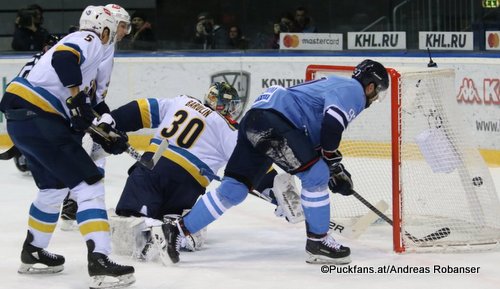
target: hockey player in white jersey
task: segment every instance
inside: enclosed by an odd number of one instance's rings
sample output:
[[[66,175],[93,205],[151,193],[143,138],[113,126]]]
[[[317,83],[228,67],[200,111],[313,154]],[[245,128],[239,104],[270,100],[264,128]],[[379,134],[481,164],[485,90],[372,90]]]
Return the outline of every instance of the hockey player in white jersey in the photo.
[[[156,131],[144,155],[146,157],[154,153],[163,139],[168,139],[169,146],[151,173],[148,169],[136,164],[129,171],[130,175],[125,186],[124,191],[116,207],[118,215],[125,215],[148,216],[161,220],[166,213],[180,215],[185,208],[189,210],[211,181],[210,175],[214,175],[227,162],[236,142],[236,128],[220,113],[232,107],[240,106],[240,99],[235,89],[226,83],[216,83],[209,89],[224,97],[224,109],[216,110],[204,105],[198,100],[189,96],[183,95],[172,98],[152,99],[141,99],[134,101],[115,110],[111,114],[115,120],[117,129],[124,131],[133,131],[143,128],[155,128]],[[145,196],[149,191],[151,196]],[[204,175],[203,171],[210,173]]]
[[[290,174],[295,174],[302,182],[301,200],[306,220],[306,250],[308,263],[346,264],[350,262],[350,248],[343,246],[328,234],[330,214],[330,201],[328,189],[346,195],[351,194],[352,184],[350,175],[340,162],[342,158],[338,149],[343,132],[351,121],[374,101],[388,88],[388,75],[383,65],[371,60],[365,60],[357,66],[351,78],[332,76],[305,83],[288,88],[276,86],[271,87],[258,97],[251,108],[244,116],[239,127],[237,144],[229,160],[220,186],[214,191],[206,192],[189,213],[175,221],[163,225],[163,230],[168,243],[166,252],[173,263],[179,262],[179,248],[187,236],[197,232],[220,217],[228,209],[242,202],[255,183],[265,172],[269,165],[273,162]]]
[[[136,257],[142,260],[154,260],[162,252],[158,248],[162,242],[161,226],[164,220],[180,215],[191,208],[198,198],[202,195],[214,174],[226,163],[236,144],[237,135],[234,118],[241,108],[241,103],[236,90],[227,83],[217,82],[210,86],[203,105],[196,99],[183,95],[170,99],[142,99],[134,101],[111,112],[117,128],[126,131],[136,130],[144,127],[157,129],[156,135],[151,141],[151,145],[145,154],[146,158],[155,152],[162,139],[167,138],[170,144],[168,149],[152,171],[136,164],[129,169],[129,176],[116,208],[117,217],[111,215],[112,237],[114,247],[118,253]],[[193,234],[183,246],[185,250],[193,251],[198,249],[203,245],[205,233]],[[276,173],[272,169],[259,184],[258,191],[271,191]],[[162,261],[168,261],[168,256],[163,256]],[[284,190],[283,194],[290,190]]]
[[[91,101],[91,105],[96,112],[100,115],[111,112],[105,100],[110,83],[114,62],[114,56],[116,48],[116,44],[122,40],[125,36],[129,34],[131,30],[130,17],[127,11],[122,7],[116,4],[108,4],[104,7],[110,11],[117,24],[116,39],[112,45],[108,45],[105,49],[103,61],[99,64],[95,81],[95,85],[88,91]],[[77,230],[76,218],[76,214],[78,207],[74,197],[70,192],[64,200],[61,215],[61,230]],[[92,142],[91,138],[86,135],[83,140],[83,146],[89,154],[96,150],[98,145]],[[104,158],[95,159],[96,164],[104,176],[106,159]]]
[[[7,131],[16,146],[28,160],[32,174],[39,191],[29,211],[28,233],[22,249],[19,273],[54,273],[62,271],[65,260],[63,256],[50,253],[46,250],[57,223],[61,204],[69,189],[75,194],[79,206],[77,216],[80,231],[87,244],[88,252],[88,272],[91,277],[91,288],[103,288],[128,285],[134,282],[134,267],[115,264],[108,257],[111,251],[110,234],[104,200],[104,186],[101,173],[81,145],[82,132],[88,129],[94,118],[87,93],[94,85],[99,65],[104,59],[106,47],[113,44],[116,39],[117,24],[110,11],[101,6],[89,6],[84,10],[80,19],[80,31],[69,34],[42,56],[26,78],[17,77],[8,85],[0,103],[0,110],[4,113],[7,120]],[[98,135],[93,135],[94,140],[102,145],[105,150],[117,154],[126,150],[126,135],[120,135],[110,140]]]
[[[151,219],[142,218],[142,222],[131,218],[111,218],[113,235],[113,241],[119,252],[124,253],[132,246],[138,247],[135,256],[143,260],[150,260],[158,256],[158,251],[151,247],[154,241],[162,242],[153,238],[151,228],[146,228],[157,220],[160,225],[158,228],[161,233],[161,225],[165,215],[181,215],[185,209],[190,209],[200,195],[204,193],[214,174],[228,161],[236,142],[236,129],[230,121],[235,112],[241,108],[241,101],[236,90],[227,83],[214,83],[210,88],[206,99],[216,100],[211,106],[206,106],[198,100],[184,94],[173,98],[157,98],[139,99],[112,111],[111,115],[119,131],[134,131],[144,128],[152,128],[156,131],[143,157],[152,157],[162,140],[168,139],[169,146],[152,171],[137,163],[129,169],[129,175],[116,209],[116,215],[123,217],[146,217]],[[202,240],[201,236],[195,236],[191,241],[189,249],[193,250],[201,245]],[[135,231],[127,225],[119,227],[119,224],[128,224],[132,222],[143,232]],[[127,241],[137,239],[138,243],[134,245]],[[136,238],[135,234],[141,234],[145,238]],[[107,117],[103,115],[102,122]]]

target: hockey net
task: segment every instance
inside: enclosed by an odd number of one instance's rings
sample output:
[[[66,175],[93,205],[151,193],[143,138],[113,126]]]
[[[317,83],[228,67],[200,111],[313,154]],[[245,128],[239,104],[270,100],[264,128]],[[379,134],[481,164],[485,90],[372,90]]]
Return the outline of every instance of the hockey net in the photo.
[[[340,149],[344,156],[344,164],[352,175],[355,190],[373,205],[382,199],[391,206],[386,213],[393,221],[393,247],[396,252],[414,252],[483,249],[498,247],[500,240],[500,204],[491,175],[483,159],[465,130],[466,126],[455,102],[454,69],[389,69],[390,85],[387,97],[382,102],[376,103],[357,117],[344,132]],[[355,198],[333,194],[332,199],[332,215],[334,219],[354,220],[368,213],[369,209]],[[310,80],[333,74],[351,77],[354,66],[308,65],[305,79]],[[450,233],[434,239],[417,242],[411,240],[405,232],[419,238],[447,228]]]

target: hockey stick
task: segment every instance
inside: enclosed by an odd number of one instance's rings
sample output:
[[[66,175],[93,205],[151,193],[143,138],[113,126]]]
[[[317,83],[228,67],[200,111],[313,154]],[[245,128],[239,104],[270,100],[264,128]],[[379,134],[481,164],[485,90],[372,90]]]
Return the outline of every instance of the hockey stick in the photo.
[[[126,152],[135,159],[141,164],[150,170],[154,168],[161,157],[163,153],[168,147],[168,139],[163,139],[160,144],[157,150],[154,154],[151,159],[148,160],[144,159],[142,155],[136,150],[127,142],[127,148]],[[108,134],[97,126],[92,124],[89,128],[90,130],[99,135],[105,139],[111,142],[111,138],[119,135],[115,132],[113,132],[113,128]],[[95,117],[99,119],[101,116],[99,113],[92,109],[92,113],[93,113]],[[115,135],[110,135],[114,133]]]
[[[157,149],[153,155],[151,159],[152,165],[153,166],[151,169],[155,166],[163,154],[167,149],[169,145],[168,139],[167,138],[163,138],[160,144]]]
[[[151,159],[144,159],[142,154],[141,154],[127,142],[127,148],[126,152],[133,158],[145,167],[151,170],[154,168],[164,150],[168,147],[168,141],[164,140],[160,145],[160,146]],[[108,141],[112,141],[112,138],[119,136],[117,133],[112,130],[108,133],[103,130],[98,126],[91,124],[87,130],[87,132],[99,135],[104,139]],[[160,148],[163,148],[163,151],[160,151]]]
[[[437,240],[447,237],[451,232],[448,227],[443,227],[435,232],[428,235],[422,238],[418,238],[405,231],[404,232],[405,236],[409,238],[412,242],[416,243],[420,243]],[[362,203],[367,207],[392,226],[393,226],[393,221],[369,202],[356,192],[357,191],[352,190],[352,195],[354,196]]]
[[[357,239],[370,225],[378,219],[378,216],[373,213],[368,213],[360,218],[353,225],[347,226],[331,218],[329,222],[329,229],[331,229],[335,232],[345,237],[353,239]],[[207,170],[202,168],[200,171],[201,174],[219,182],[222,181],[220,177]],[[275,205],[270,197],[266,196],[255,190],[253,190],[249,193],[274,205]],[[388,209],[388,205],[382,200],[373,208],[380,212]],[[294,213],[297,215],[297,212]]]
[[[11,159],[15,157],[18,157],[22,155],[21,153],[16,146],[13,146],[6,151],[2,153],[0,153],[0,160],[7,160]]]
[[[207,177],[217,181],[220,182],[221,182],[221,178],[217,175],[211,172],[204,168],[201,168],[200,170],[200,174]],[[270,197],[266,196],[255,190],[248,192],[253,195],[270,203],[272,203],[272,199]]]

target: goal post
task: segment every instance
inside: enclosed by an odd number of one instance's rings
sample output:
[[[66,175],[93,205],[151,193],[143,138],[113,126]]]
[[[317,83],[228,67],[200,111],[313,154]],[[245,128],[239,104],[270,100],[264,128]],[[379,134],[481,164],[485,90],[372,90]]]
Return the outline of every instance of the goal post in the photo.
[[[343,154],[346,167],[352,175],[355,190],[372,204],[382,200],[391,205],[388,214],[393,221],[392,237],[394,252],[453,251],[487,249],[500,246],[500,204],[491,175],[473,140],[469,135],[455,99],[455,74],[453,69],[423,68],[387,68],[390,81],[387,97],[379,103],[375,103],[357,117],[344,132],[340,148]],[[366,207],[353,197],[344,197],[334,193],[332,197],[332,217],[341,220],[354,221],[368,212]],[[330,75],[351,76],[354,66],[320,65],[309,65],[306,70],[306,81]],[[418,238],[445,231],[450,233],[437,238],[424,238],[417,241],[407,235]]]

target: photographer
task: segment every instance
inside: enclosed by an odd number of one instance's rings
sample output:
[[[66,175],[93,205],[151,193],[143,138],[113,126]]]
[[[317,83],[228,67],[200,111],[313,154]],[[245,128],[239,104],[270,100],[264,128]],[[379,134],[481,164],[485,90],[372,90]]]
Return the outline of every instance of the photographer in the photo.
[[[293,17],[290,13],[286,12],[283,12],[277,20],[273,25],[273,36],[271,40],[270,47],[270,48],[275,49],[279,49],[280,47],[280,33],[283,32],[293,32],[294,30],[293,21]]]
[[[196,32],[194,40],[194,43],[197,44],[197,48],[205,50],[210,49],[227,49],[227,33],[223,27],[219,25],[215,24],[213,17],[207,12],[203,12],[198,15],[196,27]]]
[[[11,46],[14,50],[21,51],[41,51],[49,36],[49,34],[47,30],[41,26],[43,22],[43,9],[39,5],[33,4],[24,9],[19,9],[15,22],[15,29]]]

